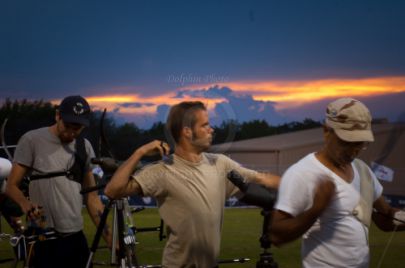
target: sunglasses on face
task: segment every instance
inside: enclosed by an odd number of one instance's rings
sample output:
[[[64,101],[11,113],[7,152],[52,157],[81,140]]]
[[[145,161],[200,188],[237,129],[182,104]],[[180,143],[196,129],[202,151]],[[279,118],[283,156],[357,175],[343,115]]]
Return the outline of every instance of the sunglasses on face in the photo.
[[[336,137],[338,142],[339,146],[345,149],[355,149],[366,150],[368,148],[369,144],[369,142],[349,142],[339,139],[341,138]]]

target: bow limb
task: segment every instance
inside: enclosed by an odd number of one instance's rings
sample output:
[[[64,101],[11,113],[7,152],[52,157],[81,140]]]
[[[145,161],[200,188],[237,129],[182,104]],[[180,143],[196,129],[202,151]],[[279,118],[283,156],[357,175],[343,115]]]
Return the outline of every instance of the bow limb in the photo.
[[[5,140],[5,129],[8,119],[7,117],[3,122],[1,128],[1,141],[2,147],[5,152],[7,156],[8,160],[12,161],[13,158],[11,152],[9,150]]]
[[[98,148],[100,156],[101,156],[101,149],[103,145],[108,154],[111,158],[115,159],[114,154],[113,154],[110,146],[106,136],[104,125],[106,114],[107,109],[105,108],[100,119],[100,132],[99,149]]]

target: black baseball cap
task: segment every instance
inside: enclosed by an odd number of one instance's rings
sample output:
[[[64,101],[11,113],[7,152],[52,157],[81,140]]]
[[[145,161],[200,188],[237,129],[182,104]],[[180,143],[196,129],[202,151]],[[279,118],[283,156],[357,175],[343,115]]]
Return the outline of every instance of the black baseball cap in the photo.
[[[69,96],[64,98],[60,104],[59,109],[60,115],[63,121],[67,123],[73,123],[82,125],[89,126],[90,112],[90,107],[87,101],[82,97],[77,95],[75,96]]]

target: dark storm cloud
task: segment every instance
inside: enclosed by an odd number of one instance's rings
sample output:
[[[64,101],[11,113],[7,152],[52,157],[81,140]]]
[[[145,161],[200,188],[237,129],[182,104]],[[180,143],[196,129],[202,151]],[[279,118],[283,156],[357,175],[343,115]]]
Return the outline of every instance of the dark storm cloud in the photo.
[[[167,118],[169,110],[170,110],[170,106],[168,105],[159,105],[157,108],[157,114],[155,120],[156,121],[165,122]]]
[[[286,120],[286,118],[277,113],[274,107],[275,102],[267,101],[254,100],[251,94],[239,94],[233,91],[231,88],[215,86],[207,89],[201,89],[183,90],[176,94],[176,98],[192,97],[196,98],[219,99],[223,99],[225,100],[215,105],[214,113],[211,117],[212,124],[219,124],[225,120],[236,120],[240,122],[255,120],[255,119],[264,120],[271,124],[277,125]]]
[[[146,103],[134,102],[131,102],[127,103],[123,103],[118,105],[125,108],[134,108],[149,107],[155,105],[152,103]]]
[[[200,84],[211,85],[242,81],[304,81],[320,79],[363,78],[405,75],[405,1],[358,0],[354,1],[332,0],[302,0],[198,1],[59,1],[44,0],[40,1],[9,1],[0,5],[0,30],[2,37],[0,44],[0,99],[38,99],[51,100],[61,98],[67,95],[104,96],[136,93],[139,97],[162,96],[188,86]],[[174,96],[180,100],[186,95],[213,99],[218,96],[225,99],[214,108],[213,122],[219,122],[223,119],[235,119],[242,121],[262,118],[272,124],[302,117],[320,116],[319,103],[309,104],[301,109],[293,108],[277,112],[272,102],[256,100],[250,95],[238,95],[229,88],[213,88],[190,91],[182,90]],[[384,97],[380,100],[388,105],[377,105],[379,97],[372,98],[376,101],[377,115],[392,117],[395,109],[404,106],[394,99],[391,105]],[[157,116],[140,116],[124,115],[123,120],[134,118],[146,125],[152,120],[165,120],[168,106],[158,106]],[[142,108],[143,103],[123,104],[115,109],[118,116],[120,107]]]
[[[226,87],[219,88],[218,86],[214,86],[208,89],[198,89],[188,90],[190,89],[182,90],[178,91],[174,97],[175,98],[179,98],[190,97],[199,98],[216,99],[222,97],[226,98],[230,97],[233,93],[231,89]]]
[[[336,0],[284,1],[206,1],[202,2],[174,1],[49,1],[10,1],[0,7],[0,29],[3,38],[0,44],[0,90],[10,97],[60,98],[68,94],[111,94],[113,89],[116,94],[131,93],[131,86],[140,87],[139,94],[154,96],[165,93],[179,86],[176,79],[185,81],[172,74],[191,74],[194,79],[205,79],[208,74],[215,74],[215,82],[218,78],[236,81],[247,79],[263,80],[276,79],[286,79],[291,80],[346,77],[363,77],[405,74],[405,15],[405,2],[391,0],[383,1],[369,0],[347,1]]]

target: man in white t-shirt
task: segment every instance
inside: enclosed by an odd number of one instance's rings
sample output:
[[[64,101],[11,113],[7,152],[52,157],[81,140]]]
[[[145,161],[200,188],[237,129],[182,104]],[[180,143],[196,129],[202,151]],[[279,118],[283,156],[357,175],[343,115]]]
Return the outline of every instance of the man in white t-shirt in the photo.
[[[273,215],[271,230],[271,239],[276,246],[292,241],[302,236],[302,247],[301,251],[303,267],[368,267],[369,261],[368,233],[371,217],[378,227],[384,231],[405,229],[405,225],[401,224],[394,229],[395,224],[392,219],[399,210],[389,206],[382,195],[383,188],[373,173],[364,162],[356,158],[361,150],[366,149],[368,143],[374,141],[371,125],[371,114],[365,105],[359,101],[351,98],[343,98],[330,103],[327,108],[324,128],[324,147],[319,151],[308,155],[289,168],[282,177],[278,198]],[[378,213],[373,212],[374,208]]]

